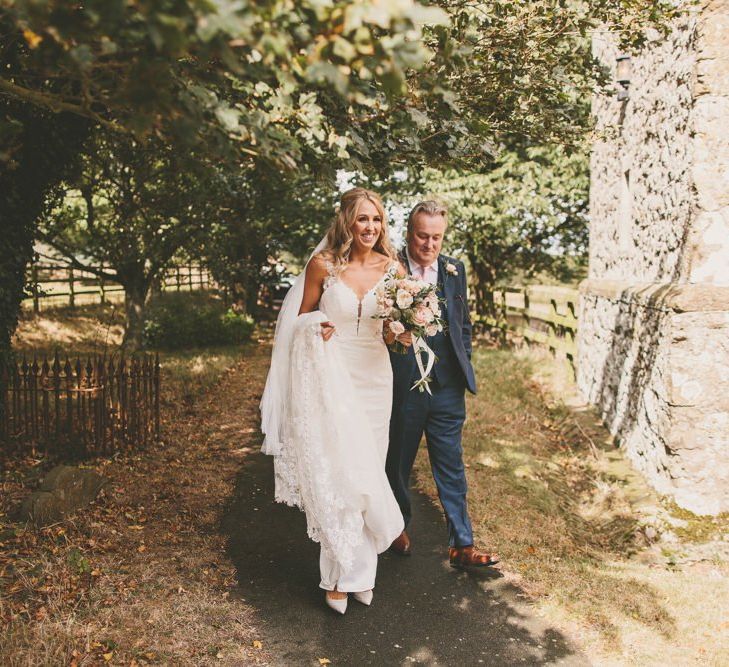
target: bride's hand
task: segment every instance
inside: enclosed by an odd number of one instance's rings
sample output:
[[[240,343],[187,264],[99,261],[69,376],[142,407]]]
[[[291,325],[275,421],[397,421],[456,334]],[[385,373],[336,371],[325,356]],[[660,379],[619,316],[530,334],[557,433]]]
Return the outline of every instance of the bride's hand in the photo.
[[[395,339],[408,348],[412,345],[412,333],[409,331],[399,334]]]
[[[332,336],[335,331],[335,326],[332,322],[329,321],[321,323],[321,334],[324,341],[328,341]]]
[[[386,345],[391,345],[395,340],[395,334],[390,330],[389,325],[392,320],[386,319],[383,323],[383,338]]]

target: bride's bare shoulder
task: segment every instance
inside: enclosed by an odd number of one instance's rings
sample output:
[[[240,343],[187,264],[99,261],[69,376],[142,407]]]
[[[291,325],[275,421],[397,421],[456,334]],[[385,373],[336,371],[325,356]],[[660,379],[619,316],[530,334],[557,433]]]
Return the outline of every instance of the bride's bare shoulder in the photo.
[[[329,272],[330,263],[325,254],[323,253],[319,253],[313,256],[309,262],[307,268],[307,275],[316,278],[324,278]]]
[[[377,268],[378,268],[384,271],[388,270],[392,266],[394,261],[390,256],[377,252],[376,260],[377,262]]]
[[[386,255],[381,255],[379,267],[383,272],[387,272],[394,270],[398,277],[403,277],[407,275],[407,272],[401,261]]]
[[[319,252],[310,259],[310,265],[320,266],[322,267],[326,266],[326,265],[329,260],[327,256],[324,252]]]

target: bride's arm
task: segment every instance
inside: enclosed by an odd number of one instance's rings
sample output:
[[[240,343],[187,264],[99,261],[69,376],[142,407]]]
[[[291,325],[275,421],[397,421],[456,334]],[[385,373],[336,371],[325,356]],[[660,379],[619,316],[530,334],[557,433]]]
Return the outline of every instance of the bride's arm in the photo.
[[[323,282],[327,275],[327,271],[326,266],[321,256],[318,255],[312,258],[307,267],[305,277],[304,292],[301,305],[299,311],[299,315],[315,311],[318,307],[319,301],[323,292]],[[322,336],[325,341],[329,340],[334,332],[334,324],[331,322],[321,322],[322,332]]]

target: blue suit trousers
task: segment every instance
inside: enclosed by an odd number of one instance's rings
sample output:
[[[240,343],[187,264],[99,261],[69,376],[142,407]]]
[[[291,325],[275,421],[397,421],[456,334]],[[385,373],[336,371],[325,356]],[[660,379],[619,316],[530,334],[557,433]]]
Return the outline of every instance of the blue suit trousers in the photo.
[[[466,496],[467,484],[462,456],[462,431],[465,418],[465,387],[462,381],[442,386],[434,380],[431,384],[432,395],[417,390],[409,391],[394,402],[390,426],[390,442],[387,461],[387,474],[407,527],[412,516],[409,487],[409,478],[423,433],[425,434],[432,471],[447,523],[450,546],[468,546],[473,544],[472,528],[468,513]]]

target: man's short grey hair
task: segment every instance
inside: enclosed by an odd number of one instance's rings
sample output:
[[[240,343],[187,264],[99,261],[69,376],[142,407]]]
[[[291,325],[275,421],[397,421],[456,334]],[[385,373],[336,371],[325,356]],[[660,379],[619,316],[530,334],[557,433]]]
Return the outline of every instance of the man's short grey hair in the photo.
[[[407,232],[410,233],[414,222],[418,214],[423,213],[433,216],[442,216],[447,223],[448,210],[446,205],[435,200],[425,200],[415,205],[409,214],[407,226]]]

